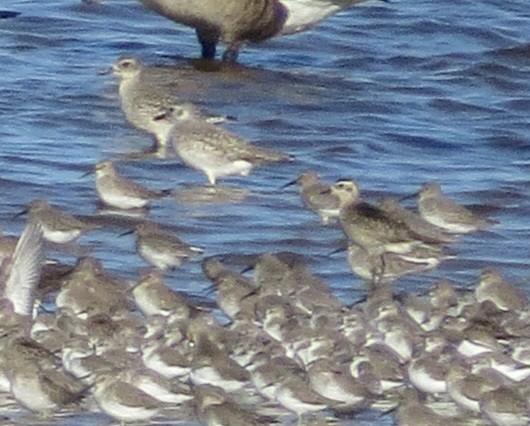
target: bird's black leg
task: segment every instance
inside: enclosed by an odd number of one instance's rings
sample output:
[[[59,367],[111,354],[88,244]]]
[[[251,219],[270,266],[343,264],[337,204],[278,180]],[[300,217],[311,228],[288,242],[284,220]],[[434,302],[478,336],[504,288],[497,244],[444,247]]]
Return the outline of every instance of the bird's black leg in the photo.
[[[214,60],[216,55],[216,48],[219,38],[216,34],[210,31],[197,30],[196,33],[202,49],[202,58],[205,59]]]

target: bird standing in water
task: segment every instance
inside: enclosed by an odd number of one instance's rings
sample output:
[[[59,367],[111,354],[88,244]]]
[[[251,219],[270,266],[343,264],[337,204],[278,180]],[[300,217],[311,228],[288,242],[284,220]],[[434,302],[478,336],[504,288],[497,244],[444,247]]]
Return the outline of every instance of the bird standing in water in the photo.
[[[228,46],[223,55],[223,60],[229,62],[235,62],[240,49],[248,43],[259,43],[275,36],[291,34],[310,29],[325,18],[346,8],[352,7],[365,0],[226,0],[222,1],[214,0],[139,0],[146,6],[161,15],[178,23],[195,28],[199,42],[202,48],[202,57],[206,59],[214,59],[216,54],[216,47],[220,41]]]

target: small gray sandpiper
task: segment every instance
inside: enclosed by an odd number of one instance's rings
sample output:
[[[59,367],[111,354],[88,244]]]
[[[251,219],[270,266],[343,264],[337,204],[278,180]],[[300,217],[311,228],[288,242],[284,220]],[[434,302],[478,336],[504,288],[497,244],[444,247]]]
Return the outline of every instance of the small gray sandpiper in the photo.
[[[418,194],[418,209],[421,216],[427,221],[441,228],[450,233],[465,233],[472,232],[484,229],[496,223],[496,222],[480,217],[467,208],[456,203],[454,201],[443,195],[440,185],[435,182],[428,182],[423,185]]]
[[[96,187],[99,198],[102,202],[111,207],[127,210],[130,209],[140,209],[146,207],[152,200],[162,198],[170,195],[170,190],[154,191],[149,189],[131,180],[118,175],[112,162],[108,161],[101,161],[95,165]]]
[[[39,200],[41,199],[30,202],[22,213],[28,213],[30,220],[33,220],[40,225],[43,232],[43,237],[48,241],[59,244],[66,244],[74,241],[83,233],[90,230],[98,229],[99,226],[90,224],[81,220],[54,207],[44,200]]]
[[[192,246],[186,243],[176,236],[169,233],[150,222],[144,222],[137,225],[133,231],[129,231],[123,234],[135,233],[136,237],[136,250],[147,262],[163,271],[173,268],[179,267],[183,260],[185,260],[204,251],[200,248]]]

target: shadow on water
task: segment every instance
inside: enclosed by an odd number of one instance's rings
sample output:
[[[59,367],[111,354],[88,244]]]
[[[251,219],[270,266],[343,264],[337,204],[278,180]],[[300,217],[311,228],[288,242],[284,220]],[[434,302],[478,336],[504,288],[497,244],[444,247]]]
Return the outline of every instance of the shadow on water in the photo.
[[[193,58],[170,57],[174,64],[168,65],[150,65],[145,67],[146,74],[161,84],[165,84],[178,95],[191,101],[207,101],[211,104],[222,102],[256,102],[265,103],[269,102],[308,105],[314,105],[319,103],[324,92],[328,96],[340,96],[346,92],[355,89],[355,85],[347,82],[342,78],[334,76],[325,76],[308,73],[298,72],[280,71],[248,66],[238,63],[234,64]]]
[[[20,13],[20,12],[2,10],[1,12],[0,10],[0,19],[4,19],[13,18],[21,14]]]

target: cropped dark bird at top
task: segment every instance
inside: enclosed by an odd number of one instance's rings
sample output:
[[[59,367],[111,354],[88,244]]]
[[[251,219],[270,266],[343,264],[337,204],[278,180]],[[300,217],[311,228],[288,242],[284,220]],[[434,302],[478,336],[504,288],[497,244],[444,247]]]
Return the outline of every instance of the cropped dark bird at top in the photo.
[[[206,59],[214,59],[216,54],[216,46],[220,41],[228,46],[223,55],[223,61],[236,62],[240,48],[249,43],[258,43],[276,36],[291,34],[310,29],[327,17],[347,8],[352,7],[366,0],[211,0],[139,0],[146,6],[161,15],[178,23],[195,28],[197,36],[202,48],[202,57]]]

